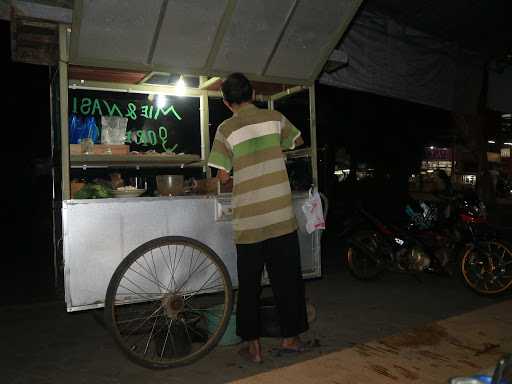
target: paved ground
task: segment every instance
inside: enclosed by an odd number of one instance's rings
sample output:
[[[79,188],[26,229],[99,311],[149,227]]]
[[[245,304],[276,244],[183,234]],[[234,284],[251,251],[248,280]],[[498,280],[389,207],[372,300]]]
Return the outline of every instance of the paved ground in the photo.
[[[0,351],[1,382],[6,384],[37,383],[187,383],[220,383],[242,378],[316,357],[399,332],[406,329],[487,306],[497,302],[474,295],[458,282],[445,277],[425,275],[420,282],[406,275],[386,275],[380,281],[373,283],[354,281],[342,267],[335,263],[330,266],[332,271],[321,279],[307,282],[307,295],[317,308],[318,319],[304,336],[314,347],[299,358],[279,357],[271,352],[277,341],[273,339],[264,339],[266,362],[260,366],[248,366],[236,356],[236,347],[219,347],[204,359],[191,366],[172,370],[152,371],[133,364],[124,358],[104,328],[96,322],[91,312],[66,313],[64,304],[57,302],[20,307],[4,307],[0,309],[0,337],[2,344]]]

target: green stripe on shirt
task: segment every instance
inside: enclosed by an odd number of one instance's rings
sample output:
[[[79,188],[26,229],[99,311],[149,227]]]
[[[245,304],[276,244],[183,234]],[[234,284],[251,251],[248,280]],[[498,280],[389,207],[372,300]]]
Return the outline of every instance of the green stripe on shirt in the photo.
[[[280,146],[280,136],[277,134],[271,134],[269,135],[263,136],[245,141],[241,143],[234,146],[233,151],[234,158],[246,155],[270,148],[273,146]]]

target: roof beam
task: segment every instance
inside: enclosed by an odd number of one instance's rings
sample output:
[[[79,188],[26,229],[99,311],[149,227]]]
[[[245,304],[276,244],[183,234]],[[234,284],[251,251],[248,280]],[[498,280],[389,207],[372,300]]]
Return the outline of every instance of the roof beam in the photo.
[[[149,84],[135,84],[117,83],[97,81],[83,81],[70,79],[68,83],[69,89],[89,89],[119,92],[119,91],[131,93],[153,94],[176,95],[180,95],[176,86],[153,85]],[[220,97],[221,93],[217,91],[209,91],[186,87],[185,90],[185,96],[190,96],[199,97],[202,95],[206,95],[214,97]]]
[[[206,89],[212,85],[218,82],[218,81],[222,79],[219,77],[213,77],[203,82],[199,85],[199,89]]]
[[[297,7],[298,3],[299,0],[295,0],[290,8],[281,28],[281,29],[272,49],[271,52],[268,57],[261,74],[264,75],[267,71],[270,64],[281,41],[285,31]]]
[[[206,61],[205,68],[206,72],[210,72],[213,64],[218,53],[218,51],[223,41],[226,32],[230,24],[230,22],[237,4],[237,0],[229,0],[226,6],[220,22],[211,48]]]
[[[332,38],[330,44],[328,44],[322,53],[319,57],[321,58],[318,62],[312,73],[311,82],[318,78],[328,58],[335,47],[339,42],[347,30],[356,13],[361,5],[363,0],[352,0],[352,4],[348,8],[347,13],[336,30],[334,34],[337,38]]]
[[[168,4],[168,0],[163,0],[158,17],[150,48],[148,54],[147,61],[148,65],[152,63],[154,54],[156,47],[160,34],[161,27],[165,16]]]

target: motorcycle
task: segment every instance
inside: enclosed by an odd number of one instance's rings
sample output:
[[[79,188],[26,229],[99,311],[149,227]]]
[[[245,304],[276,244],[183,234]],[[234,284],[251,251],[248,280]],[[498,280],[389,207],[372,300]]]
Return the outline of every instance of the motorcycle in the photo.
[[[488,223],[484,205],[472,194],[453,195],[444,197],[437,202],[425,201],[408,204],[406,211],[408,219],[403,225],[386,224],[376,216],[363,208],[358,209],[358,219],[351,219],[343,234],[349,238],[349,245],[346,252],[346,260],[349,271],[355,277],[362,280],[376,279],[385,270],[410,273],[427,272],[434,272],[460,276],[465,284],[476,293],[487,296],[496,296],[504,293],[512,287],[512,247],[498,236]]]

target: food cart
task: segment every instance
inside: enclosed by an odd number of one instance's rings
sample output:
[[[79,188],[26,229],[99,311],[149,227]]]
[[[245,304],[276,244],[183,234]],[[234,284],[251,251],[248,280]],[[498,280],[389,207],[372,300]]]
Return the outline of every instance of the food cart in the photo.
[[[65,296],[68,312],[105,307],[106,319],[120,348],[135,362],[151,367],[167,367],[190,363],[208,352],[217,344],[228,324],[233,306],[232,288],[237,286],[235,246],[232,241],[230,191],[208,190],[204,193],[158,195],[159,187],[142,196],[98,199],[75,199],[71,189],[73,179],[90,175],[101,177],[113,172],[132,175],[138,189],[146,189],[156,175],[192,175],[197,179],[207,179],[211,175],[206,163],[215,126],[211,127],[212,111],[219,106],[221,77],[233,71],[245,72],[254,82],[259,107],[282,110],[301,130],[307,147],[287,153],[297,219],[304,278],[320,277],[320,232],[307,233],[301,207],[308,195],[308,188],[317,186],[317,167],[314,81],[355,13],[361,1],[265,2],[265,11],[258,2],[214,1],[177,2],[173,1],[76,1],[71,28],[60,25],[59,103],[60,121],[59,145],[61,149],[62,227]],[[97,124],[105,117],[117,116],[128,121],[124,144],[101,143],[97,150],[70,143],[70,116],[94,116]],[[199,133],[188,146],[180,142],[180,132],[185,136],[194,131]],[[171,81],[173,75],[190,84],[186,86]],[[312,11],[324,22],[311,24]],[[291,117],[287,111],[297,111],[297,117]],[[157,104],[159,97],[167,101]]]

